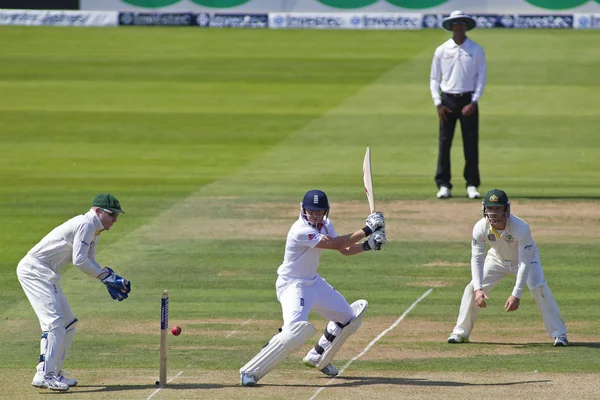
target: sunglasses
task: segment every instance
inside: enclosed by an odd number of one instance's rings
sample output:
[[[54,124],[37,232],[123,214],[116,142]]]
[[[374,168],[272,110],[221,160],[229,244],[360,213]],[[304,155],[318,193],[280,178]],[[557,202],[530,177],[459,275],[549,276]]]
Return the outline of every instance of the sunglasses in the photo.
[[[106,209],[102,209],[103,211],[113,217],[117,216],[118,214],[119,213],[111,210]]]
[[[462,21],[456,21],[451,23],[453,24],[451,25],[466,25],[466,22]]]

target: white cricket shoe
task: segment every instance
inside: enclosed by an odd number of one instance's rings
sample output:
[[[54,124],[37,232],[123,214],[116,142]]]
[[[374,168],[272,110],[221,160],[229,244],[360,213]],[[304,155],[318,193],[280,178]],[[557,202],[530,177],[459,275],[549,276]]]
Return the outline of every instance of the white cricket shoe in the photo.
[[[438,199],[443,199],[452,197],[451,196],[451,191],[448,187],[444,186],[441,186],[436,196],[437,196]]]
[[[34,377],[32,381],[32,385],[36,387],[39,387],[43,381],[45,376],[43,372],[38,370],[34,376]]]
[[[240,376],[241,380],[241,385],[244,386],[255,386],[257,382],[254,376],[249,374],[243,374],[243,372]]]
[[[336,377],[339,373],[338,369],[330,363],[327,366],[322,369],[320,369],[321,372],[326,375],[332,377]]]
[[[51,390],[60,391],[68,391],[69,387],[66,383],[59,381],[57,377],[53,375],[40,376],[41,374],[36,373],[32,382],[32,385],[39,388],[46,388]]]
[[[324,374],[331,377],[336,377],[339,373],[339,372],[336,367],[329,363],[328,365],[321,369],[319,370]],[[304,357],[303,361],[305,365],[311,368],[316,368],[316,363],[307,356],[305,357]]]
[[[76,379],[67,377],[65,374],[65,372],[61,370],[57,377],[58,380],[66,384],[70,387],[76,386],[78,383],[78,381]]]
[[[468,186],[467,189],[467,194],[468,198],[473,199],[477,199],[481,198],[481,194],[480,194],[475,186]]]
[[[469,343],[469,339],[461,336],[457,334],[451,334],[447,340],[448,343],[456,344],[457,343]]]
[[[568,346],[568,341],[567,336],[563,334],[564,335],[560,335],[555,338],[554,345],[556,347],[564,347]]]

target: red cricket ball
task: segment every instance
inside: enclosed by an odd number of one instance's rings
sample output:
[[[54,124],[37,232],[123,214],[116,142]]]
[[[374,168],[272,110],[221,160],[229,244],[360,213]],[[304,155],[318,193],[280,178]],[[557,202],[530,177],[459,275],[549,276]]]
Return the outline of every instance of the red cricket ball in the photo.
[[[179,336],[181,333],[181,328],[179,326],[175,326],[171,329],[171,333],[175,336]]]

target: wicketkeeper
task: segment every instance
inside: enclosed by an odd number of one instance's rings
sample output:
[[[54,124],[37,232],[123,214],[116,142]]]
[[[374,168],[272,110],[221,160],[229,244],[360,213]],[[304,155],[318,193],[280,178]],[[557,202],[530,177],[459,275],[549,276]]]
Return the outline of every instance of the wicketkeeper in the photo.
[[[98,279],[105,284],[111,297],[115,300],[121,301],[127,298],[132,286],[129,281],[117,275],[108,267],[102,268],[96,260],[96,248],[100,233],[111,228],[123,211],[118,200],[110,194],[98,194],[93,200],[91,209],[87,213],[72,218],[50,232],[35,246],[28,253],[19,263],[17,269],[18,279],[39,320],[42,332],[40,347],[40,356],[37,370],[32,382],[32,386],[59,391],[67,391],[69,387],[77,385],[78,380],[64,376],[62,368],[72,342],[75,331],[75,325],[78,320],[74,317],[60,284],[60,275],[67,265],[72,264],[94,278]]]
[[[281,305],[283,314],[283,327],[256,356],[240,369],[242,386],[252,386],[274,368],[289,354],[299,349],[305,341],[316,333],[315,329],[307,320],[312,309],[329,321],[322,336],[304,358],[304,363],[310,367],[319,369],[322,373],[333,377],[338,375],[338,371],[331,363],[336,353],[351,334],[355,333],[362,323],[362,316],[368,305],[366,300],[358,300],[351,304],[327,282],[317,274],[321,252],[325,249],[336,250],[345,255],[353,255],[370,250],[380,250],[386,242],[384,216],[380,213],[373,213],[367,218],[365,227],[349,234],[338,236],[331,221],[328,217],[330,207],[326,194],[319,190],[310,190],[305,195],[301,204],[301,210],[299,218],[292,226],[288,234],[283,262],[277,270],[278,276],[276,284],[277,297]],[[369,238],[360,244],[356,243],[365,237]]]

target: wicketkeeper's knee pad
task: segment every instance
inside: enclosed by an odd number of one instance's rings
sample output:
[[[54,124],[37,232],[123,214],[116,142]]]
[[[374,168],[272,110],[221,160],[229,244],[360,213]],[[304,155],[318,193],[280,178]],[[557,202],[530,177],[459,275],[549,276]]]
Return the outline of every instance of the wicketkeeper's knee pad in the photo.
[[[332,343],[323,353],[316,366],[318,369],[322,369],[328,365],[333,359],[336,354],[348,338],[348,337],[356,332],[362,324],[363,315],[368,306],[368,302],[365,300],[356,300],[351,306],[354,311],[355,317],[343,327],[341,332],[333,339]]]
[[[66,351],[68,351],[68,347],[70,347],[72,340],[76,330],[75,325],[78,321],[76,318],[68,324],[65,328],[65,343]]]
[[[65,326],[65,333],[61,357],[60,357],[56,368],[59,373],[62,369],[65,359],[67,356],[73,340],[74,335],[76,330],[75,325],[78,321],[75,317],[75,319]]]
[[[46,374],[58,374],[60,370],[58,368],[63,357],[64,343],[66,332],[64,325],[56,327],[48,331],[47,336],[47,342],[45,354],[45,363],[44,370]]]
[[[240,373],[252,375],[257,381],[263,377],[274,368],[291,353],[299,349],[305,341],[311,337],[316,333],[316,329],[308,322],[301,321],[292,324],[283,328],[281,332],[273,337],[269,342],[256,356],[240,369]]]

